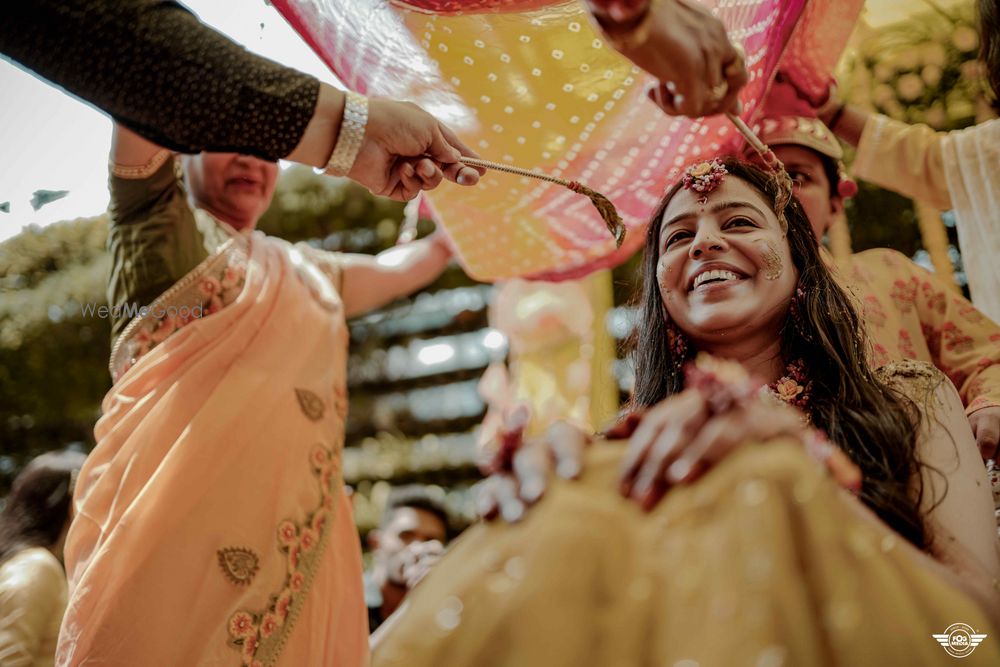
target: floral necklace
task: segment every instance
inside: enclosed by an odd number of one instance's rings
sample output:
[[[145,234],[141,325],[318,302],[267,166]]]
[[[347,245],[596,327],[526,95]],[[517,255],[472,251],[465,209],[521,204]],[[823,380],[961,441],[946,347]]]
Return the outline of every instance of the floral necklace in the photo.
[[[784,402],[794,406],[807,413],[811,395],[811,383],[804,370],[805,364],[801,358],[791,361],[786,367],[786,374],[777,381],[767,386],[771,393]]]

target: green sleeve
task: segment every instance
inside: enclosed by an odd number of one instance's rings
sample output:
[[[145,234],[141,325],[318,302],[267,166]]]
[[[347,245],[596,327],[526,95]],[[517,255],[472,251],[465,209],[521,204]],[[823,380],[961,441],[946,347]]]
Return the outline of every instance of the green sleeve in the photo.
[[[108,302],[112,309],[112,344],[128,323],[130,310],[150,303],[208,256],[202,235],[196,225],[194,215],[186,200],[185,192],[175,171],[175,161],[171,157],[148,178],[129,179],[111,175],[109,179],[111,198],[109,209],[110,224],[108,242],[112,263],[108,286]]]

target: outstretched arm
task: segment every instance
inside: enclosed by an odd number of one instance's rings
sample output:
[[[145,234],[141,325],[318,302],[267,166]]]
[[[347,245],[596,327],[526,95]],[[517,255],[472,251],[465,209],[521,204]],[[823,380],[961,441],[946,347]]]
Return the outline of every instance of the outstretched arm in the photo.
[[[923,201],[940,210],[950,209],[952,205],[943,164],[942,141],[947,133],[937,132],[923,124],[910,125],[848,105],[844,105],[829,113],[821,113],[821,118],[838,137],[858,149],[851,170],[856,177],[909,197]]]
[[[341,256],[340,265],[342,274],[341,295],[347,317],[352,317],[383,306],[395,299],[412,293],[431,283],[444,271],[451,259],[452,253],[445,236],[439,231],[423,239],[384,251],[377,255],[349,254]]]
[[[205,25],[179,3],[160,0],[35,0],[14,4],[0,23],[0,52],[108,113],[120,123],[168,149],[188,153],[208,151],[245,153],[273,161],[283,157],[313,166],[326,166],[339,135],[346,94],[307,75],[252,54]],[[432,189],[444,178],[465,185],[475,185],[481,172],[458,162],[460,155],[476,155],[444,125],[411,103],[372,99],[359,155],[348,175],[374,193],[402,200],[413,198],[421,189]]]

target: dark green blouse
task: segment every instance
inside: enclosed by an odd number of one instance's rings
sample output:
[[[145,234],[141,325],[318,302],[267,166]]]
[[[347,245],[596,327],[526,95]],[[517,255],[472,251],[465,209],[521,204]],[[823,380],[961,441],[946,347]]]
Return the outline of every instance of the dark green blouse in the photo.
[[[112,174],[109,178],[110,193],[108,246],[112,259],[111,273],[108,286],[108,302],[112,310],[112,344],[130,320],[125,307],[148,305],[209,255],[204,224],[200,226],[188,202],[175,159],[170,157],[148,178],[130,179]]]

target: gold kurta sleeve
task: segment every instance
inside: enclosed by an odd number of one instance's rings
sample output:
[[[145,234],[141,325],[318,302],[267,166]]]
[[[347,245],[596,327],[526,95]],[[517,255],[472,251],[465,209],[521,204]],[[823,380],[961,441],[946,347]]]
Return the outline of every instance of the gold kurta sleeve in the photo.
[[[852,167],[853,174],[857,177],[911,198],[920,200],[940,210],[949,210],[952,206],[943,163],[942,142],[947,133],[935,131],[923,124],[910,125],[876,114],[866,124],[857,148],[857,154]]]

